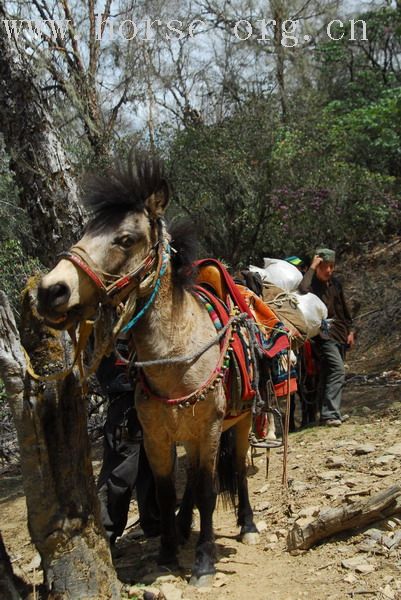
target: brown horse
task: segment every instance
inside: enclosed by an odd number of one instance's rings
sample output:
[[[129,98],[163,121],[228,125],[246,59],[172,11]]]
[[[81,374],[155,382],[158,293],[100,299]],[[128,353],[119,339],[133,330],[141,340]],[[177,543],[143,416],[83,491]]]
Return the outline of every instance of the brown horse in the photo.
[[[89,179],[83,202],[92,215],[82,238],[41,281],[38,291],[38,310],[51,325],[60,328],[69,328],[86,318],[93,317],[102,305],[115,306],[120,319],[114,333],[121,329],[130,332],[137,359],[143,363],[135,400],[138,413],[144,432],[144,444],[155,479],[161,514],[161,546],[158,561],[161,565],[177,566],[177,544],[189,537],[194,504],[200,511],[200,531],[192,573],[192,584],[208,585],[215,572],[215,547],[212,521],[217,491],[216,473],[219,449],[223,446],[224,430],[232,427],[235,435],[235,454],[234,467],[228,475],[230,493],[236,488],[238,499],[237,515],[243,543],[257,543],[258,535],[249,501],[246,476],[246,458],[251,417],[250,410],[225,423],[226,401],[222,380],[227,364],[230,330],[215,344],[216,329],[204,305],[191,289],[190,265],[192,258],[184,251],[190,240],[182,243],[166,230],[163,218],[169,199],[168,187],[161,164],[155,159],[128,160],[128,168],[120,168]],[[184,442],[188,463],[188,481],[179,515],[175,517],[176,496],[173,478],[174,458],[173,448],[176,441]],[[192,355],[192,360],[181,360]]]

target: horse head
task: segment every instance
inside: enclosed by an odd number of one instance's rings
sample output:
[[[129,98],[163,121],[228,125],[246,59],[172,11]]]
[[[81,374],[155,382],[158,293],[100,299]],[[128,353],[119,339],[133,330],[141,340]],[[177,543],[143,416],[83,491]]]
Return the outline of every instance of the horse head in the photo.
[[[137,288],[138,293],[145,279],[155,272],[160,264],[165,234],[162,218],[169,200],[168,186],[161,163],[155,159],[134,158],[130,157],[126,167],[119,166],[100,175],[87,177],[83,199],[83,204],[90,216],[82,237],[68,252],[64,253],[55,267],[41,279],[38,289],[38,311],[53,328],[66,329],[83,319],[89,318],[95,314],[100,303],[117,303]]]

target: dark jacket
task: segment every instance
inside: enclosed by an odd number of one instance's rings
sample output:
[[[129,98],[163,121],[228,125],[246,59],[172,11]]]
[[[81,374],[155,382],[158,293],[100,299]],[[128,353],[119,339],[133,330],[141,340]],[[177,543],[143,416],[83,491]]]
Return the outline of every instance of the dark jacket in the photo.
[[[342,344],[346,344],[348,335],[353,329],[353,324],[351,316],[345,300],[342,286],[338,278],[332,277],[328,283],[321,282],[317,277],[314,269],[309,268],[303,278],[299,287],[299,291],[303,293],[311,292],[318,296],[328,308],[328,318],[333,320],[329,330],[329,337],[335,341]]]

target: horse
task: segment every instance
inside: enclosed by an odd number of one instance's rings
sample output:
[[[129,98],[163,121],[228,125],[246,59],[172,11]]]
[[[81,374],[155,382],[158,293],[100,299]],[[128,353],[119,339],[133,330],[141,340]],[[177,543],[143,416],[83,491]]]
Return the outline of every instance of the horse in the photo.
[[[76,328],[77,324],[94,317],[101,307],[111,306],[119,316],[121,329],[128,334],[141,370],[135,393],[135,403],[144,434],[144,445],[154,477],[161,516],[161,534],[158,564],[178,569],[177,553],[179,544],[186,541],[190,534],[194,505],[200,512],[200,529],[190,583],[197,586],[209,585],[215,574],[216,552],[213,529],[213,514],[216,504],[218,483],[216,473],[221,453],[230,452],[229,439],[234,445],[234,467],[225,472],[226,488],[231,496],[236,491],[238,500],[237,515],[241,541],[248,544],[257,544],[259,534],[254,521],[248,493],[246,464],[252,415],[250,408],[225,421],[227,401],[223,385],[233,333],[229,325],[217,344],[216,328],[204,303],[194,291],[190,237],[176,236],[166,226],[164,217],[169,201],[169,186],[162,163],[155,158],[131,156],[125,165],[121,164],[103,174],[92,175],[86,182],[83,204],[90,216],[82,237],[41,280],[37,294],[37,310],[51,326],[61,329]],[[180,510],[175,516],[176,494],[174,480],[174,442],[182,442],[186,449],[188,478]],[[224,432],[230,428],[231,438]]]

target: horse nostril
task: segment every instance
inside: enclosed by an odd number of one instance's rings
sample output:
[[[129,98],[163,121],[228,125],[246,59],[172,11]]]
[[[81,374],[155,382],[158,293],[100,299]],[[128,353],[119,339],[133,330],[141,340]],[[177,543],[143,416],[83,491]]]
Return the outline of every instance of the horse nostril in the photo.
[[[55,308],[62,305],[67,303],[71,295],[71,291],[69,287],[64,283],[59,283],[52,285],[47,288],[39,287],[38,292],[38,302],[40,307]]]

